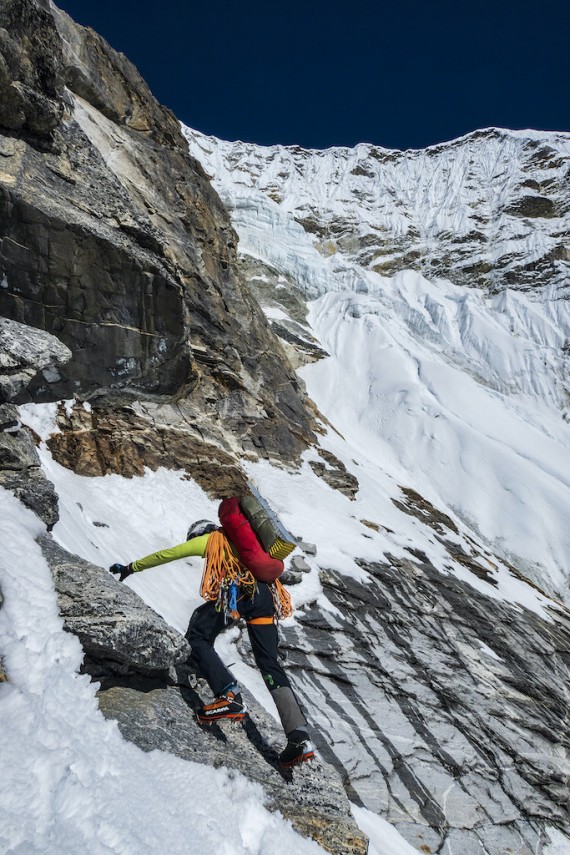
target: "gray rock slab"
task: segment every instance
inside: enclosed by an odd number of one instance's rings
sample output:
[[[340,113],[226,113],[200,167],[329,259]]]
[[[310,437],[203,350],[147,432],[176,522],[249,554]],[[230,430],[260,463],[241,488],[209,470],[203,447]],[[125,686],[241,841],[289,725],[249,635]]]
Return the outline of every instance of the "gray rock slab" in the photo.
[[[315,544],[303,541],[298,541],[297,546],[300,550],[302,550],[305,554],[313,557],[317,555],[317,548]]]
[[[18,410],[13,404],[0,404],[0,486],[14,493],[21,502],[39,516],[50,530],[59,518],[57,496],[53,485],[45,476],[42,470],[35,443],[30,431],[21,424],[18,417]]]
[[[301,583],[303,578],[303,574],[290,569],[286,569],[280,578],[281,583],[288,586],[299,584]]]
[[[86,656],[86,669],[95,676],[111,672],[123,674],[138,672],[144,673],[163,672],[189,657],[190,649],[185,639],[142,601],[134,591],[120,582],[108,571],[69,553],[56,543],[49,534],[38,539],[53,576],[60,610],[66,629],[78,636]]]
[[[310,566],[303,556],[298,555],[294,555],[290,561],[291,569],[300,573],[307,573],[311,570]]]
[[[391,563],[360,563],[370,575],[367,584],[331,571],[320,571],[324,594],[340,612],[334,614],[314,605],[297,612],[295,626],[281,626],[288,673],[317,733],[315,741],[323,756],[340,772],[355,798],[394,824],[412,845],[424,852],[470,855],[522,855],[542,853],[551,823],[570,834],[570,724],[567,713],[570,678],[570,614],[562,606],[551,609],[552,620],[488,596],[454,576],[440,574],[428,561],[392,559]]]
[[[335,770],[321,759],[286,772],[279,769],[278,752],[284,748],[284,737],[278,725],[259,705],[249,693],[244,692],[250,714],[244,723],[236,724],[227,722],[204,726],[197,725],[195,714],[202,703],[209,700],[209,691],[202,680],[198,685],[200,696],[194,689],[169,686],[151,681],[135,681],[119,685],[104,685],[98,696],[101,710],[106,717],[116,719],[124,736],[144,750],[160,749],[192,761],[238,771],[263,786],[268,796],[268,808],[281,812],[301,834],[311,837],[328,851],[337,855],[366,855],[367,839],[357,827],[351,815],[349,803],[341,782]]]
[[[72,354],[70,349],[49,332],[6,318],[0,318],[0,400],[7,401],[22,397],[22,393],[40,371],[48,382],[60,380],[58,367],[70,361]]]
[[[59,519],[58,500],[53,484],[43,475],[42,471],[36,468],[18,472],[12,471],[0,471],[0,486],[12,492],[24,505],[37,514],[50,531]]]

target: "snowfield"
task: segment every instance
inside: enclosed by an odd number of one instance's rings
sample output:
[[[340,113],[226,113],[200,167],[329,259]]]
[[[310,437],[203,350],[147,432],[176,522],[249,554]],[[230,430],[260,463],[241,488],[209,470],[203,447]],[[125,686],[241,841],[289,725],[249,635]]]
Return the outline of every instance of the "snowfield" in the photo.
[[[33,539],[44,527],[6,491],[0,492],[0,507],[8,544],[2,555],[0,583],[6,601],[0,611],[0,645],[11,682],[0,685],[0,703],[5,749],[0,756],[0,800],[7,818],[0,828],[0,845],[8,852],[74,853],[78,851],[136,853],[179,852],[208,853],[215,851],[275,855],[292,848],[299,853],[322,851],[314,842],[301,839],[281,817],[265,810],[263,791],[238,775],[194,764],[157,751],[146,754],[123,740],[115,723],[106,721],[97,709],[96,685],[77,673],[83,656],[78,640],[63,631],[48,567]],[[52,459],[44,441],[55,428],[55,404],[21,407],[22,417],[43,439],[40,451],[43,467],[60,496],[60,520],[53,533],[62,546],[105,568],[115,561],[126,562],[184,539],[189,522],[198,517],[216,518],[216,506],[195,482],[183,479],[183,473],[161,470],[130,480],[113,475],[88,479],[63,468]],[[322,442],[360,475],[361,490],[355,503],[329,487],[312,472],[307,459],[298,474],[259,464],[250,464],[250,474],[295,534],[317,543],[319,563],[363,579],[364,572],[353,562],[356,556],[375,561],[386,551],[402,555],[411,544],[424,550],[437,567],[444,559],[443,552],[418,521],[398,511],[389,497],[398,493],[396,481],[377,463],[371,464],[372,450],[355,431],[349,444],[332,431]],[[138,574],[126,582],[154,609],[182,633],[200,597],[201,560],[188,559]],[[370,855],[407,855],[414,850],[391,825],[370,812],[354,807],[354,817],[371,839]],[[546,598],[498,566],[496,590],[465,571],[465,580],[500,598],[519,603],[548,617]],[[219,639],[220,654],[235,663],[236,676],[274,716],[270,695],[257,672],[240,659],[234,630]],[[315,562],[312,569],[291,591],[296,608],[316,599],[322,608],[335,611],[322,592]],[[376,520],[386,527],[377,532],[361,525],[361,518]],[[562,855],[564,849],[550,848],[549,855]]]

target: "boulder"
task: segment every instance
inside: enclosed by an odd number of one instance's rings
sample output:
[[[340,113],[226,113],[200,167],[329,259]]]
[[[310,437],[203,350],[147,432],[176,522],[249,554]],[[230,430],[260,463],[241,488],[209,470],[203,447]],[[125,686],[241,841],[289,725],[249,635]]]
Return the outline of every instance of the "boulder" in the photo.
[[[268,795],[267,807],[281,812],[301,834],[313,838],[327,851],[336,855],[365,855],[369,846],[366,837],[357,827],[352,817],[349,802],[340,779],[334,769],[321,758],[289,771],[280,770],[277,753],[284,747],[284,736],[279,726],[248,692],[243,692],[250,713],[244,724],[222,723],[202,727],[197,724],[195,713],[202,703],[209,699],[209,689],[201,679],[195,689],[188,686],[166,686],[157,680],[105,680],[98,695],[103,715],[116,720],[125,738],[147,751],[159,749],[192,761],[239,771],[250,780],[260,783]]]
[[[60,367],[70,360],[72,355],[70,349],[54,336],[44,330],[37,329],[6,318],[0,318],[0,403],[17,399],[21,402],[32,397],[26,391],[34,379],[40,375],[39,383],[50,384],[61,380]]]
[[[106,570],[67,552],[49,535],[40,537],[39,542],[52,573],[57,594],[59,608],[66,629],[78,636],[85,653],[85,670],[97,679],[106,674],[165,674],[171,668],[187,659],[190,653],[186,640],[140,599],[137,594]]]

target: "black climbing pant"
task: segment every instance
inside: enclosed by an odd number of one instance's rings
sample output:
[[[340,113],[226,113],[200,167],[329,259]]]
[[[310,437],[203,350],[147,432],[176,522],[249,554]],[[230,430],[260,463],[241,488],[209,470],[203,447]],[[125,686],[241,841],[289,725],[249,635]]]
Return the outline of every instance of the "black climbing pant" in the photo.
[[[278,661],[278,631],[274,621],[275,613],[272,594],[266,583],[258,582],[258,589],[253,597],[242,596],[237,603],[239,613],[246,621],[254,658],[275,703],[285,734],[300,729],[306,729],[307,722],[284,671]],[[226,623],[223,613],[216,611],[214,602],[208,602],[196,609],[191,618],[186,635],[192,649],[192,657],[215,695],[218,696],[228,687],[237,681],[221,660],[214,648],[214,643],[217,636],[235,622]]]
[[[243,596],[238,599],[238,612],[246,621],[255,661],[269,690],[272,691],[280,687],[290,687],[290,683],[277,658],[278,644],[278,632],[274,619],[274,609],[273,598],[266,583],[258,582],[258,589],[253,598]],[[192,656],[215,696],[236,681],[213,647],[216,636],[231,626],[234,622],[225,623],[224,613],[216,611],[214,602],[208,602],[196,609],[191,618],[186,635],[192,649]]]

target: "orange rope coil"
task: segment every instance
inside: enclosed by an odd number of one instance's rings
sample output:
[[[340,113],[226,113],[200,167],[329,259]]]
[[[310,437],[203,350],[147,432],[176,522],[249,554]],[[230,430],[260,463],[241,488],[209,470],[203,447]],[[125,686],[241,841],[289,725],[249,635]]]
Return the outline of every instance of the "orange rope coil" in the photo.
[[[206,600],[216,602],[216,608],[221,611],[226,606],[228,589],[232,583],[237,584],[246,596],[253,597],[257,588],[257,581],[251,572],[240,561],[232,549],[231,545],[223,531],[218,530],[211,533],[206,546],[204,567],[201,586],[201,595]],[[290,616],[293,612],[290,595],[278,579],[269,585],[273,598],[276,616],[279,620]],[[229,616],[233,619],[239,618],[239,612],[232,611]]]

